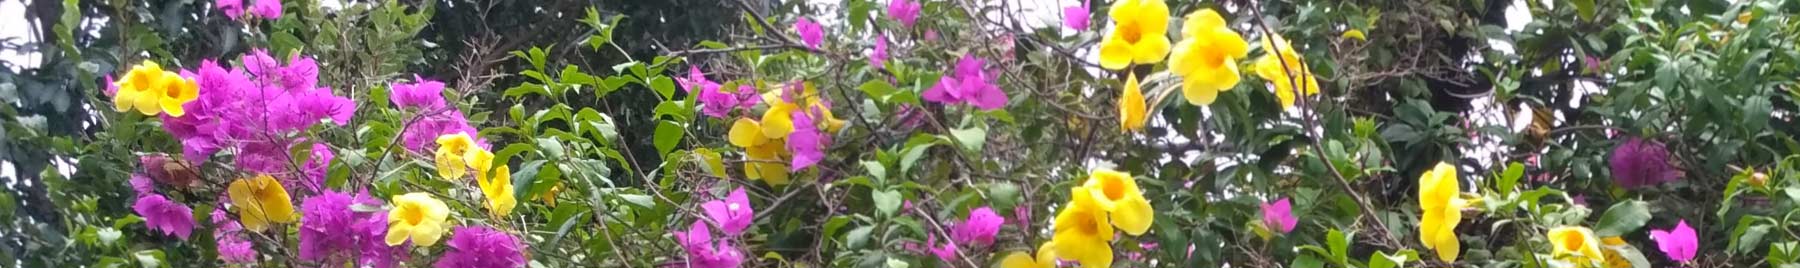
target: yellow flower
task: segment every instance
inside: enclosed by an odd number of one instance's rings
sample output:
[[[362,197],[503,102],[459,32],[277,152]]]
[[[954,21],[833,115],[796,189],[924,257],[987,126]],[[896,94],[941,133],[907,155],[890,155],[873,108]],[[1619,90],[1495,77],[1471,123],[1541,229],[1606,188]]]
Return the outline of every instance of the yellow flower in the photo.
[[[764,135],[765,131],[761,123],[747,118],[739,118],[728,132],[728,141],[736,146],[745,148],[746,160],[744,166],[746,178],[752,180],[764,180],[771,185],[784,185],[788,183],[788,170],[784,164],[780,154],[785,151],[785,142],[780,139],[772,139]]]
[[[1084,187],[1073,187],[1072,192],[1071,203],[1056,216],[1053,225],[1054,232],[1052,238],[1053,251],[1057,253],[1057,257],[1075,260],[1081,263],[1083,267],[1109,267],[1112,261],[1112,250],[1109,243],[1113,238],[1114,227],[1107,222],[1107,215]]]
[[[440,146],[435,153],[435,157],[437,170],[442,179],[449,180],[462,179],[467,173],[467,168],[465,167],[466,155],[470,150],[470,148],[477,148],[472,138],[465,133],[455,133],[457,134],[443,135],[438,137],[436,141]]]
[[[1623,251],[1631,246],[1624,240],[1620,237],[1615,236],[1613,237],[1607,237],[1602,239],[1602,251],[1605,256],[1604,267],[1609,268],[1630,268],[1634,266],[1629,260],[1623,257]]]
[[[556,207],[556,194],[562,190],[563,186],[563,182],[559,182],[551,188],[542,193],[539,197],[540,200],[546,203],[546,205],[553,208]]]
[[[389,225],[384,241],[390,246],[396,246],[405,242],[409,239],[419,246],[430,246],[435,244],[448,229],[446,222],[449,210],[445,204],[425,193],[414,192],[393,197],[394,208],[390,210],[387,218]]]
[[[766,138],[773,139],[781,139],[792,133],[795,129],[792,120],[792,113],[800,108],[794,104],[786,102],[776,102],[771,104],[770,108],[764,112],[760,120],[762,132]]]
[[[491,178],[487,178],[486,171],[478,171],[477,176],[478,184],[488,202],[488,207],[493,215],[497,217],[506,217],[516,205],[517,201],[514,195],[515,189],[510,178],[510,168],[506,165],[501,165],[495,168]]]
[[[1275,93],[1281,102],[1283,109],[1291,108],[1295,101],[1295,82],[1304,85],[1305,95],[1313,95],[1318,93],[1319,87],[1315,77],[1304,65],[1301,57],[1286,40],[1277,35],[1272,35],[1263,39],[1263,48],[1270,53],[1265,55],[1256,62],[1254,67],[1257,75],[1275,85]],[[1277,60],[1276,54],[1280,55],[1280,60]],[[1298,75],[1298,77],[1294,77],[1289,74]]]
[[[1356,29],[1349,29],[1344,32],[1339,38],[1346,39],[1355,39],[1361,41],[1366,41],[1366,37],[1364,32],[1360,30]]]
[[[1183,94],[1189,103],[1196,105],[1206,105],[1213,102],[1220,91],[1228,91],[1237,85],[1240,80],[1238,60],[1247,56],[1248,44],[1239,34],[1229,28],[1220,14],[1209,8],[1189,14],[1183,26],[1183,40],[1178,44],[1170,58],[1170,71],[1183,78]]]
[[[467,167],[477,172],[477,179],[482,178],[491,169],[495,155],[488,150],[477,147],[470,147],[462,156],[462,161],[466,162]]]
[[[1152,224],[1155,212],[1135,182],[1135,178],[1126,173],[1110,170],[1096,170],[1091,173],[1089,179],[1077,190],[1085,190],[1086,194],[1096,207],[1108,213],[1112,224],[1127,233],[1133,235],[1142,235]]]
[[[1547,235],[1553,247],[1553,256],[1558,259],[1573,262],[1579,267],[1598,267],[1604,256],[1600,249],[1601,242],[1589,228],[1575,226],[1565,226],[1551,229]]]
[[[1122,0],[1114,5],[1109,14],[1115,24],[1101,43],[1100,58],[1102,67],[1114,70],[1122,69],[1133,63],[1145,64],[1160,62],[1170,50],[1171,42],[1166,35],[1170,12],[1164,0]]]
[[[227,191],[229,196],[233,201],[244,228],[253,232],[260,232],[267,229],[270,224],[277,223],[291,223],[297,221],[299,216],[294,210],[290,197],[283,186],[276,179],[264,173],[253,178],[245,178],[236,180],[229,184]]]
[[[1025,252],[1013,252],[1007,255],[1001,262],[1001,268],[1056,268],[1056,255],[1053,249],[1053,243],[1044,243],[1039,248],[1035,257]]]
[[[116,85],[118,89],[113,98],[115,111],[123,112],[134,109],[143,115],[155,115],[166,112],[173,117],[185,116],[184,104],[197,99],[198,95],[197,81],[182,77],[177,73],[166,71],[153,61],[147,60],[132,68]]]
[[[1461,210],[1468,206],[1468,202],[1459,198],[1460,188],[1455,168],[1449,164],[1440,162],[1434,169],[1424,173],[1420,179],[1420,203],[1422,211],[1419,228],[1421,241],[1427,249],[1435,249],[1440,260],[1452,263],[1460,253],[1460,241],[1454,231],[1461,218]]]
[[[1143,128],[1148,118],[1145,98],[1142,93],[1140,85],[1135,74],[1129,74],[1121,96],[1118,101],[1119,111],[1121,122],[1121,130],[1127,132],[1138,131]]]
[[[762,145],[746,148],[747,161],[745,163],[745,171],[747,179],[756,180],[762,180],[774,187],[789,184],[789,172],[781,155],[780,154],[786,152],[784,140],[774,140]]]

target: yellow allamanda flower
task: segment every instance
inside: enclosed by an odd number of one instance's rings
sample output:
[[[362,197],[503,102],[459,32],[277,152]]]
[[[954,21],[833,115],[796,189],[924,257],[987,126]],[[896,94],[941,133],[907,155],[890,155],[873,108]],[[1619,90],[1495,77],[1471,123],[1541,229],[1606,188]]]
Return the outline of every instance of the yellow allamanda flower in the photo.
[[[1577,226],[1565,226],[1551,229],[1547,235],[1553,247],[1552,257],[1574,263],[1578,267],[1599,267],[1604,257],[1600,247],[1602,243],[1589,228]]]
[[[1052,249],[1059,258],[1070,259],[1080,262],[1082,267],[1099,268],[1109,267],[1113,258],[1110,243],[1114,237],[1114,228],[1107,220],[1107,214],[1085,187],[1074,187],[1071,191],[1071,201],[1068,206],[1058,213],[1053,224]]]
[[[1025,252],[1013,252],[1007,255],[1001,262],[1001,268],[1052,268],[1056,267],[1056,255],[1052,243],[1045,243],[1041,245],[1036,253],[1035,257]]]
[[[1102,67],[1114,70],[1122,69],[1133,63],[1144,64],[1161,62],[1170,50],[1171,42],[1166,35],[1170,13],[1167,4],[1162,0],[1123,0],[1114,4],[1109,14],[1115,25],[1108,33],[1100,45],[1100,58]]]
[[[733,125],[728,133],[728,142],[734,145],[745,149],[746,160],[744,164],[745,175],[748,180],[764,180],[771,185],[786,185],[789,181],[789,174],[780,154],[785,151],[785,142],[781,139],[773,139],[766,136],[764,128],[760,122],[747,118],[739,118]]]
[[[1454,166],[1441,162],[1431,170],[1422,174],[1419,184],[1422,215],[1419,223],[1421,241],[1427,249],[1435,249],[1440,260],[1452,263],[1460,253],[1460,241],[1454,231],[1461,219],[1461,210],[1469,205],[1467,201],[1459,198],[1460,186]]]
[[[1627,248],[1632,247],[1624,240],[1620,237],[1615,236],[1602,238],[1602,250],[1605,257],[1603,267],[1610,268],[1630,268],[1634,265],[1623,256],[1623,251]]]
[[[466,155],[470,152],[471,148],[479,149],[472,138],[465,133],[460,133],[439,136],[435,141],[440,145],[435,152],[435,156],[437,171],[443,180],[453,180],[460,179],[467,175],[466,160]],[[487,163],[482,163],[482,165],[487,165]]]
[[[472,147],[467,150],[463,157],[469,168],[474,170],[477,183],[487,201],[487,206],[492,214],[497,218],[507,216],[517,203],[514,193],[514,187],[510,179],[511,174],[509,166],[503,164],[497,167],[492,167],[495,156],[492,152],[478,147]]]
[[[1263,47],[1268,54],[1259,59],[1255,64],[1255,72],[1262,78],[1275,85],[1275,92],[1284,110],[1293,106],[1296,98],[1295,82],[1304,86],[1305,95],[1313,95],[1318,93],[1319,87],[1315,77],[1303,63],[1301,55],[1294,50],[1289,42],[1278,35],[1268,35],[1263,40]],[[1297,77],[1289,75],[1291,74],[1298,75]]]
[[[267,229],[269,225],[279,223],[292,223],[298,220],[299,216],[294,209],[289,195],[281,184],[270,175],[264,174],[251,178],[239,178],[228,185],[227,193],[237,209],[240,221],[244,228],[253,232],[260,232]]]
[[[1118,103],[1122,131],[1127,132],[1140,131],[1144,126],[1148,118],[1146,102],[1135,74],[1129,74],[1126,82],[1119,98]]]
[[[1237,85],[1240,80],[1238,60],[1247,56],[1248,44],[1240,35],[1228,27],[1222,16],[1212,9],[1205,9],[1188,15],[1182,29],[1184,39],[1176,45],[1170,59],[1170,71],[1183,78],[1183,95],[1190,104],[1205,105],[1212,103],[1220,91],[1228,91]]]
[[[553,208],[557,206],[556,199],[556,195],[562,190],[563,186],[563,182],[559,182],[538,196],[539,200],[543,201],[548,206]]]
[[[1102,169],[1091,172],[1090,177],[1082,186],[1076,189],[1086,190],[1086,194],[1096,207],[1107,213],[1111,223],[1129,235],[1141,235],[1148,230],[1154,219],[1154,211],[1131,175],[1123,172]]]
[[[390,246],[396,246],[404,243],[409,240],[420,246],[430,246],[435,244],[449,228],[446,223],[449,211],[445,203],[430,196],[429,194],[414,192],[393,197],[394,208],[390,210],[387,218],[389,225],[385,239],[386,244]]]
[[[155,115],[166,112],[173,117],[180,117],[186,114],[183,105],[198,98],[198,90],[197,81],[182,77],[177,73],[166,71],[153,61],[146,60],[131,69],[121,80],[115,83],[118,90],[113,97],[115,111],[123,112],[134,109],[143,115]]]
[[[492,176],[485,175],[488,171],[478,171],[477,176],[478,185],[483,193],[488,202],[487,204],[490,211],[498,218],[506,217],[516,205],[515,189],[510,178],[510,168],[506,165],[501,165],[494,168]]]

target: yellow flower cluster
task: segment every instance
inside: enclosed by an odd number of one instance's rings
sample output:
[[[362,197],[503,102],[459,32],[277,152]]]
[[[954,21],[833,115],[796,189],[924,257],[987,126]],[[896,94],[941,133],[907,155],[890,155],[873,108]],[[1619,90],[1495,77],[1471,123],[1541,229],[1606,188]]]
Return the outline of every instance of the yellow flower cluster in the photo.
[[[163,70],[157,63],[147,60],[134,67],[119,81],[114,84],[119,89],[113,97],[115,111],[123,112],[134,109],[144,115],[156,115],[164,112],[173,117],[180,117],[186,114],[183,105],[198,98],[198,86],[195,80],[182,77],[176,73]]]
[[[276,179],[269,175],[264,174],[251,178],[241,178],[229,183],[227,193],[238,213],[242,227],[253,232],[260,232],[267,229],[272,224],[293,223],[299,219],[299,214],[295,211],[290,197],[283,186]]]
[[[1153,221],[1154,211],[1130,174],[1109,170],[1095,170],[1083,185],[1071,189],[1071,202],[1056,217],[1053,224],[1054,233],[1048,250],[1040,250],[1039,255],[1040,262],[1047,251],[1051,256],[1076,260],[1084,267],[1109,267],[1113,259],[1110,243],[1114,238],[1114,227],[1130,235],[1141,235],[1146,232]]]
[[[477,183],[487,201],[487,206],[492,216],[498,218],[507,216],[516,205],[515,188],[510,180],[511,172],[508,165],[493,166],[495,155],[491,152],[475,145],[475,141],[464,132],[440,136],[437,140],[439,147],[435,153],[437,169],[441,177],[448,180],[458,180],[467,175],[468,170],[474,170]]]
[[[1460,185],[1455,167],[1447,163],[1440,162],[1431,170],[1424,173],[1419,180],[1420,202],[1422,213],[1419,226],[1421,241],[1426,248],[1436,250],[1439,259],[1446,262],[1453,262],[1460,253],[1460,240],[1454,232],[1462,217],[1462,209],[1468,207],[1469,203],[1460,197]]]
[[[745,177],[751,180],[763,180],[771,185],[785,185],[789,183],[789,171],[785,163],[792,156],[786,149],[786,137],[795,130],[791,115],[797,112],[804,113],[814,108],[823,113],[824,120],[819,120],[823,130],[829,133],[834,133],[845,125],[846,121],[835,118],[819,97],[815,88],[810,84],[803,84],[804,89],[791,101],[781,96],[782,90],[771,91],[762,95],[763,102],[768,104],[768,109],[761,115],[761,119],[739,118],[733,124],[728,133],[728,140],[732,145],[744,148],[747,160],[744,165]]]
[[[1241,79],[1239,60],[1247,56],[1250,46],[1240,34],[1233,30],[1223,16],[1214,9],[1202,9],[1187,15],[1182,24],[1180,42],[1171,46],[1165,32],[1170,19],[1167,5],[1161,0],[1122,0],[1114,5],[1110,13],[1114,25],[1101,43],[1099,50],[1101,66],[1107,69],[1120,70],[1134,64],[1147,64],[1163,61],[1165,54],[1169,61],[1168,72],[1183,79],[1181,86],[1183,97],[1192,105],[1208,105],[1214,102],[1220,93],[1236,87]],[[1284,109],[1292,108],[1298,97],[1314,95],[1319,92],[1319,83],[1306,66],[1302,57],[1288,42],[1276,33],[1265,33],[1262,43],[1265,54],[1253,64],[1252,69],[1257,75],[1273,85],[1273,90]],[[1126,132],[1138,131],[1148,118],[1150,104],[1144,104],[1141,90],[1136,82],[1127,80],[1118,101],[1122,130]],[[1346,32],[1346,35],[1361,39],[1362,31]]]

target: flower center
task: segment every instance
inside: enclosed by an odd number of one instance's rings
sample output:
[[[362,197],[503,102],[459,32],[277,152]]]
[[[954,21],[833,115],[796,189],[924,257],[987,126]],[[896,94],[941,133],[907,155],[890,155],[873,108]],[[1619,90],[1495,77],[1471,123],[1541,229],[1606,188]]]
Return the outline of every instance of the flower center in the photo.
[[[1129,43],[1136,44],[1142,37],[1143,33],[1138,24],[1140,24],[1133,20],[1125,20],[1119,22],[1118,31],[1121,35],[1121,37]]]
[[[1579,234],[1575,234],[1573,235],[1569,235],[1564,237],[1564,245],[1566,250],[1571,251],[1577,252],[1585,246],[1584,243],[1585,242]]]
[[[1101,190],[1109,200],[1120,200],[1126,197],[1126,186],[1124,180],[1120,179],[1106,179],[1101,181]]]
[[[728,203],[727,208],[728,210],[733,211],[737,211],[741,208],[739,203]]]
[[[409,205],[400,209],[400,216],[402,221],[410,225],[416,225],[422,222],[425,216],[419,207]]]

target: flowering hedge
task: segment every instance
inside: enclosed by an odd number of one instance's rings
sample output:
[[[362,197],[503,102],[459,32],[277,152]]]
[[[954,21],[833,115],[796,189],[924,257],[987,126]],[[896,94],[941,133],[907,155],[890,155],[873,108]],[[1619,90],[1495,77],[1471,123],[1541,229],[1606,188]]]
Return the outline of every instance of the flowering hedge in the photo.
[[[190,57],[174,56],[159,37],[189,34],[131,25],[155,18],[108,17],[141,38],[119,46],[118,68],[79,68],[81,106],[99,130],[62,136],[31,130],[43,117],[8,109],[10,144],[35,142],[63,161],[39,173],[52,191],[50,206],[68,218],[9,220],[4,263],[27,267],[93,266],[252,267],[1183,267],[1711,267],[1800,265],[1800,237],[1790,219],[1799,198],[1795,113],[1800,3],[1685,1],[1461,3],[1301,3],[1297,1],[1065,1],[1053,5],[964,0],[728,1],[719,4],[744,18],[726,39],[674,45],[616,35],[614,30],[660,19],[616,15],[588,6],[585,14],[537,11],[587,26],[579,41],[511,50],[505,59],[438,63],[403,57],[451,40],[414,40],[434,10],[468,3],[354,3],[326,8],[313,1],[220,0],[178,4],[249,46]],[[85,5],[67,0],[56,43],[73,44]],[[465,72],[450,80],[420,65],[478,69],[504,62],[507,75]],[[662,49],[649,58],[626,51],[631,42],[652,42]],[[156,6],[112,2],[113,16]],[[610,66],[584,62],[584,53],[620,57]],[[6,216],[19,206],[13,191],[0,196]],[[71,46],[55,56],[83,55]]]

